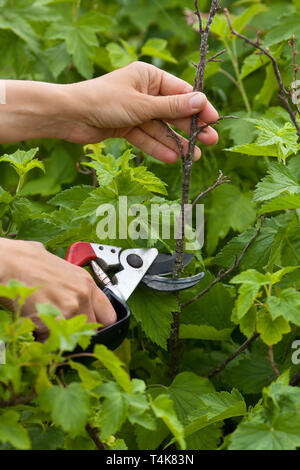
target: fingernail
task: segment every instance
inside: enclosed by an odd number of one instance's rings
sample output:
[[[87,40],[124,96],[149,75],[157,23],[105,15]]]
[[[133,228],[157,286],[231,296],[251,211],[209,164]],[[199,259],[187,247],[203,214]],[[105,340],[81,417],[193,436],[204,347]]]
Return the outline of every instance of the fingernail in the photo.
[[[194,158],[194,160],[195,162],[200,160],[201,156],[201,150],[197,147],[195,147]]]
[[[195,110],[202,110],[206,99],[205,95],[201,93],[196,93],[190,100],[190,104],[192,109]]]

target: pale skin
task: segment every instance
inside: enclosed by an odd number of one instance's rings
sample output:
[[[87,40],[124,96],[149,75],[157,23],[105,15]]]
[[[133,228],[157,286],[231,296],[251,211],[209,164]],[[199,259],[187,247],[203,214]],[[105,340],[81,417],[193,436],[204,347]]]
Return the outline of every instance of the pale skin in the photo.
[[[217,112],[203,93],[194,93],[191,85],[149,64],[138,62],[95,79],[68,85],[51,84],[39,82],[5,80],[6,104],[0,104],[0,143],[15,142],[29,139],[56,138],[81,144],[95,143],[110,137],[123,137],[143,151],[162,161],[173,164],[179,157],[176,142],[167,135],[165,126],[154,119],[161,119],[188,133],[192,115],[199,113],[199,124],[215,122],[218,118]],[[82,268],[75,266],[48,252],[41,243],[0,239],[1,261],[0,281],[4,283],[11,279],[17,279],[31,286],[40,286],[40,289],[30,296],[23,307],[22,314],[31,317],[37,325],[38,338],[43,339],[46,335],[46,329],[35,313],[35,303],[50,303],[56,305],[67,319],[82,312],[87,315],[88,321],[101,323],[104,327],[117,321],[115,311],[106,297],[96,285],[91,276]],[[205,132],[198,135],[199,141],[206,145],[215,145],[218,140],[218,135],[212,127],[208,127]],[[201,153],[200,148],[196,146],[194,159],[199,160]],[[187,140],[180,136],[184,149],[187,145]]]

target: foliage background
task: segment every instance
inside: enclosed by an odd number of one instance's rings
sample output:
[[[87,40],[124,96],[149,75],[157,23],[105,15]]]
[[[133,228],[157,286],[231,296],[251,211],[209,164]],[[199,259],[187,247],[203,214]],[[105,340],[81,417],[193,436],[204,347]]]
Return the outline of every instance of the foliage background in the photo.
[[[182,312],[180,373],[174,380],[170,379],[168,340],[177,299],[140,288],[130,301],[133,315],[129,337],[114,354],[99,345],[94,352],[95,362],[80,363],[69,360],[69,369],[61,365],[77,344],[86,347],[93,330],[82,317],[58,323],[52,319],[59,313],[49,306],[38,306],[39,310],[51,333],[49,340],[43,344],[33,342],[31,321],[3,310],[0,317],[0,335],[7,343],[7,365],[0,367],[0,440],[2,448],[39,449],[93,449],[99,447],[95,433],[109,449],[157,449],[168,445],[191,449],[295,449],[300,446],[299,388],[288,384],[299,368],[292,364],[292,342],[299,337],[300,317],[300,276],[297,268],[300,263],[300,169],[297,136],[277,98],[277,86],[270,63],[242,42],[231,37],[221,14],[212,27],[211,53],[227,48],[222,63],[212,63],[207,67],[205,92],[222,115],[234,114],[241,119],[219,123],[220,142],[215,148],[202,148],[203,158],[193,167],[191,200],[216,181],[219,168],[232,179],[232,184],[223,185],[205,198],[206,229],[205,246],[186,273],[193,274],[203,268],[207,272],[202,284],[181,295],[185,302],[212,281],[220,268],[229,267],[254,233],[261,213],[268,213],[261,232],[248,251],[232,283],[228,278]],[[194,69],[190,62],[198,59],[199,36],[188,22],[194,7],[192,0],[70,0],[0,0],[0,78],[69,83],[101,75],[136,60],[147,61],[193,83]],[[168,166],[128,146],[126,142],[117,139],[84,149],[78,145],[52,140],[1,145],[0,206],[2,235],[43,242],[54,253],[63,257],[69,244],[75,241],[96,241],[94,209],[103,201],[118,204],[116,192],[146,203],[180,199],[181,174],[180,163]],[[263,41],[276,56],[287,89],[293,79],[292,56],[288,41],[294,33],[298,47],[300,40],[300,2],[246,0],[232,1],[223,1],[236,19],[235,27],[253,39],[259,30]],[[238,355],[225,369],[210,380],[206,376],[256,331],[261,334],[242,355]],[[19,296],[19,307],[30,292],[26,287],[13,283],[0,289],[0,295],[14,298]],[[78,163],[90,161],[96,172],[99,188],[95,189],[93,175]],[[199,1],[200,10],[207,13],[210,1]],[[160,239],[156,244],[160,249],[173,250]]]

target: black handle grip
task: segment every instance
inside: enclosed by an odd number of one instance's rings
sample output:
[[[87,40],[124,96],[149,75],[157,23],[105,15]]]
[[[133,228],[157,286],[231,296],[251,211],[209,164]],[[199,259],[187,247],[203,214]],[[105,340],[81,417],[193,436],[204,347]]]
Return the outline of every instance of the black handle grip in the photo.
[[[117,322],[107,327],[100,329],[98,333],[94,336],[92,338],[89,348],[93,348],[95,344],[103,344],[110,349],[115,349],[122,343],[126,336],[128,331],[130,319],[130,312],[129,307],[108,288],[107,287],[103,289],[103,291],[110,301],[116,312],[117,316]]]

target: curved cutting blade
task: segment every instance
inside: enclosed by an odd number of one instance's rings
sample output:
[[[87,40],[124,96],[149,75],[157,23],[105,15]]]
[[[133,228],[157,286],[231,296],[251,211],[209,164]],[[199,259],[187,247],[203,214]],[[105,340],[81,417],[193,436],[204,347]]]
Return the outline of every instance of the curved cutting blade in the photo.
[[[171,274],[173,271],[175,260],[175,255],[159,253],[156,259],[150,267],[148,271],[147,270],[147,275],[164,275]],[[184,256],[183,262],[184,266],[186,266],[190,263],[194,256],[193,254],[189,253],[185,253]]]
[[[145,275],[142,282],[150,288],[158,291],[165,292],[173,292],[182,290],[187,289],[195,285],[204,277],[205,273],[201,271],[201,273],[190,277],[182,278],[175,280],[156,275]]]

